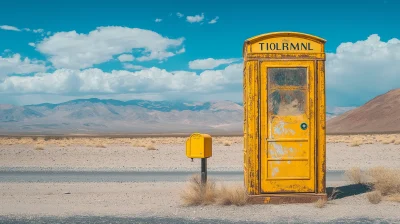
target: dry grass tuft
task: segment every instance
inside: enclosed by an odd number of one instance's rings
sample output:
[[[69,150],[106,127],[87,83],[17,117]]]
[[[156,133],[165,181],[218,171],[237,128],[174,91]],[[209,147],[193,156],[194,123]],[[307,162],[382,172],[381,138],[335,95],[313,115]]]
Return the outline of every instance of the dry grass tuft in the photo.
[[[228,188],[224,186],[222,186],[218,193],[216,201],[218,205],[231,205],[242,206],[247,204],[249,199],[245,188],[243,187],[234,187]]]
[[[331,194],[328,198],[328,201],[334,200],[340,192],[337,188],[334,188]]]
[[[381,143],[386,144],[390,144],[395,142],[395,139],[391,138],[387,138],[381,141],[383,142]]]
[[[146,149],[149,150],[157,150],[157,149],[154,145],[150,144],[146,146]]]
[[[355,167],[351,168],[352,169],[346,171],[345,174],[348,178],[351,181],[355,184],[358,184],[363,183],[363,178],[362,173],[360,168]]]
[[[201,175],[195,175],[189,180],[189,184],[187,188],[183,192],[181,195],[181,198],[185,206],[211,205],[211,204],[226,205],[230,205],[243,206],[248,204],[248,196],[245,188],[240,186],[230,187],[229,188],[222,185],[221,184],[221,188],[218,189],[215,182],[209,180],[204,184],[201,183]]]
[[[99,148],[107,148],[107,146],[103,144],[97,144],[96,147]]]
[[[389,201],[399,202],[400,204],[400,193],[398,193],[396,194],[387,196],[386,200],[387,199]]]
[[[326,206],[327,202],[327,200],[325,199],[321,199],[321,198],[316,202],[315,202],[314,206],[318,208],[322,208]]]
[[[400,140],[397,140],[393,143],[396,145],[400,145]]]
[[[34,149],[37,150],[44,150],[44,146],[42,145],[36,145]]]
[[[224,141],[223,144],[225,146],[231,146],[231,142],[229,141]]]
[[[353,140],[350,145],[352,147],[356,147],[362,145],[362,141],[357,139],[358,140]]]
[[[388,169],[381,167],[376,167],[378,168],[373,168],[368,171],[368,175],[373,179],[372,186],[373,190],[380,191],[383,196],[392,195],[400,193],[400,173],[398,170],[394,170]]]
[[[181,196],[182,201],[183,199],[183,204],[187,206],[204,205],[208,205],[214,203],[217,193],[216,186],[214,182],[209,180],[205,183],[207,184],[202,184],[201,180],[201,176],[197,175],[194,175],[189,181],[189,186],[183,192]]]
[[[381,202],[382,198],[382,195],[380,191],[374,191],[367,193],[367,195],[366,195],[370,203],[371,202],[373,204],[377,204]]]

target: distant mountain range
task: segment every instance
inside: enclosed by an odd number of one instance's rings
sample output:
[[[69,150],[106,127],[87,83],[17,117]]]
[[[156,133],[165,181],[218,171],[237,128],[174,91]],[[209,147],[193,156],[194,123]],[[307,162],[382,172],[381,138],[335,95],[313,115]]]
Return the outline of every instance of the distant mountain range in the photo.
[[[365,104],[353,110],[347,112],[337,117],[330,119],[327,123],[327,133],[379,133],[400,132],[400,89],[394,89],[384,94],[377,96]]]
[[[243,107],[242,103],[227,101],[205,102],[189,102],[155,101],[138,100],[124,101],[92,98],[74,100],[58,104],[52,104],[48,103],[33,105],[18,106],[10,105],[0,105],[0,134],[14,134],[18,133],[37,134],[114,134],[183,133],[189,133],[197,131],[212,133],[229,134],[241,134],[243,125]],[[327,119],[334,117],[352,108],[342,108],[335,107],[331,108],[327,108]]]

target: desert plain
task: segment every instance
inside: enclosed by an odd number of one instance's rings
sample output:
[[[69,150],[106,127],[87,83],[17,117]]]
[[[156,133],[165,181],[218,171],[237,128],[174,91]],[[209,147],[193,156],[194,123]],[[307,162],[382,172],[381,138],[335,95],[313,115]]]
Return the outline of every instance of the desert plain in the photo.
[[[396,171],[400,170],[400,134],[379,134],[375,135],[327,135],[327,158],[326,163],[327,171],[340,171],[346,173],[341,180],[326,181],[331,193],[328,201],[308,204],[260,205],[242,204],[238,205],[228,203],[222,204],[215,203],[196,205],[188,205],[183,203],[182,197],[188,189],[189,180],[147,181],[127,181],[71,182],[67,180],[54,182],[33,181],[29,182],[10,181],[0,175],[0,215],[3,219],[43,217],[102,216],[146,218],[165,218],[173,220],[188,221],[210,220],[202,223],[214,223],[220,221],[243,222],[282,222],[286,223],[303,222],[355,222],[364,223],[380,221],[390,223],[400,222],[400,183]],[[119,172],[130,171],[200,172],[200,161],[196,159],[192,162],[185,154],[185,145],[186,137],[128,137],[122,138],[98,137],[0,137],[0,172],[16,171],[21,172],[44,171],[84,171],[88,172],[107,171]],[[208,159],[208,170],[212,171],[243,172],[243,137],[213,137],[213,156]],[[340,197],[335,197],[343,187],[358,185],[357,176],[375,168],[390,170],[391,175],[381,174],[386,182],[380,185],[372,185],[370,190]],[[217,186],[240,189],[243,185],[243,180],[215,179],[209,174],[209,181]],[[373,198],[374,186],[383,192]]]

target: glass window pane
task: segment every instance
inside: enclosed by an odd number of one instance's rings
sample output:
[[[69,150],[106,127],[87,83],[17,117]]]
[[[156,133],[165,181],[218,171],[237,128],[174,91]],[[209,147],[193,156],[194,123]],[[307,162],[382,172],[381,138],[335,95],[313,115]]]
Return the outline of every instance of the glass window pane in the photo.
[[[305,90],[274,90],[269,94],[268,101],[268,109],[272,114],[282,116],[292,116],[304,114],[305,110]]]
[[[268,74],[269,78],[268,82],[272,85],[283,86],[305,86],[307,82],[307,69],[305,68],[268,68]]]

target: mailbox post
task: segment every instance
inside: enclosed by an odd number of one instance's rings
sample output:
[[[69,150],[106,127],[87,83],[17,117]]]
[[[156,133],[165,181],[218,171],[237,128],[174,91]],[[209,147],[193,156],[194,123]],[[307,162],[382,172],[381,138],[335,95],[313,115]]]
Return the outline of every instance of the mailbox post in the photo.
[[[326,165],[325,120],[325,64],[324,39],[308,34],[293,32],[276,32],[264,34],[247,39],[243,47],[244,66],[243,73],[244,141],[244,180],[246,188],[252,202],[257,203],[282,203],[313,202],[327,197],[325,187]]]
[[[212,155],[212,139],[210,135],[206,134],[196,133],[194,133],[187,139],[186,144],[186,156],[191,159],[196,158],[200,158],[201,160],[201,180],[203,184],[205,184],[207,180],[207,158],[211,157]]]

